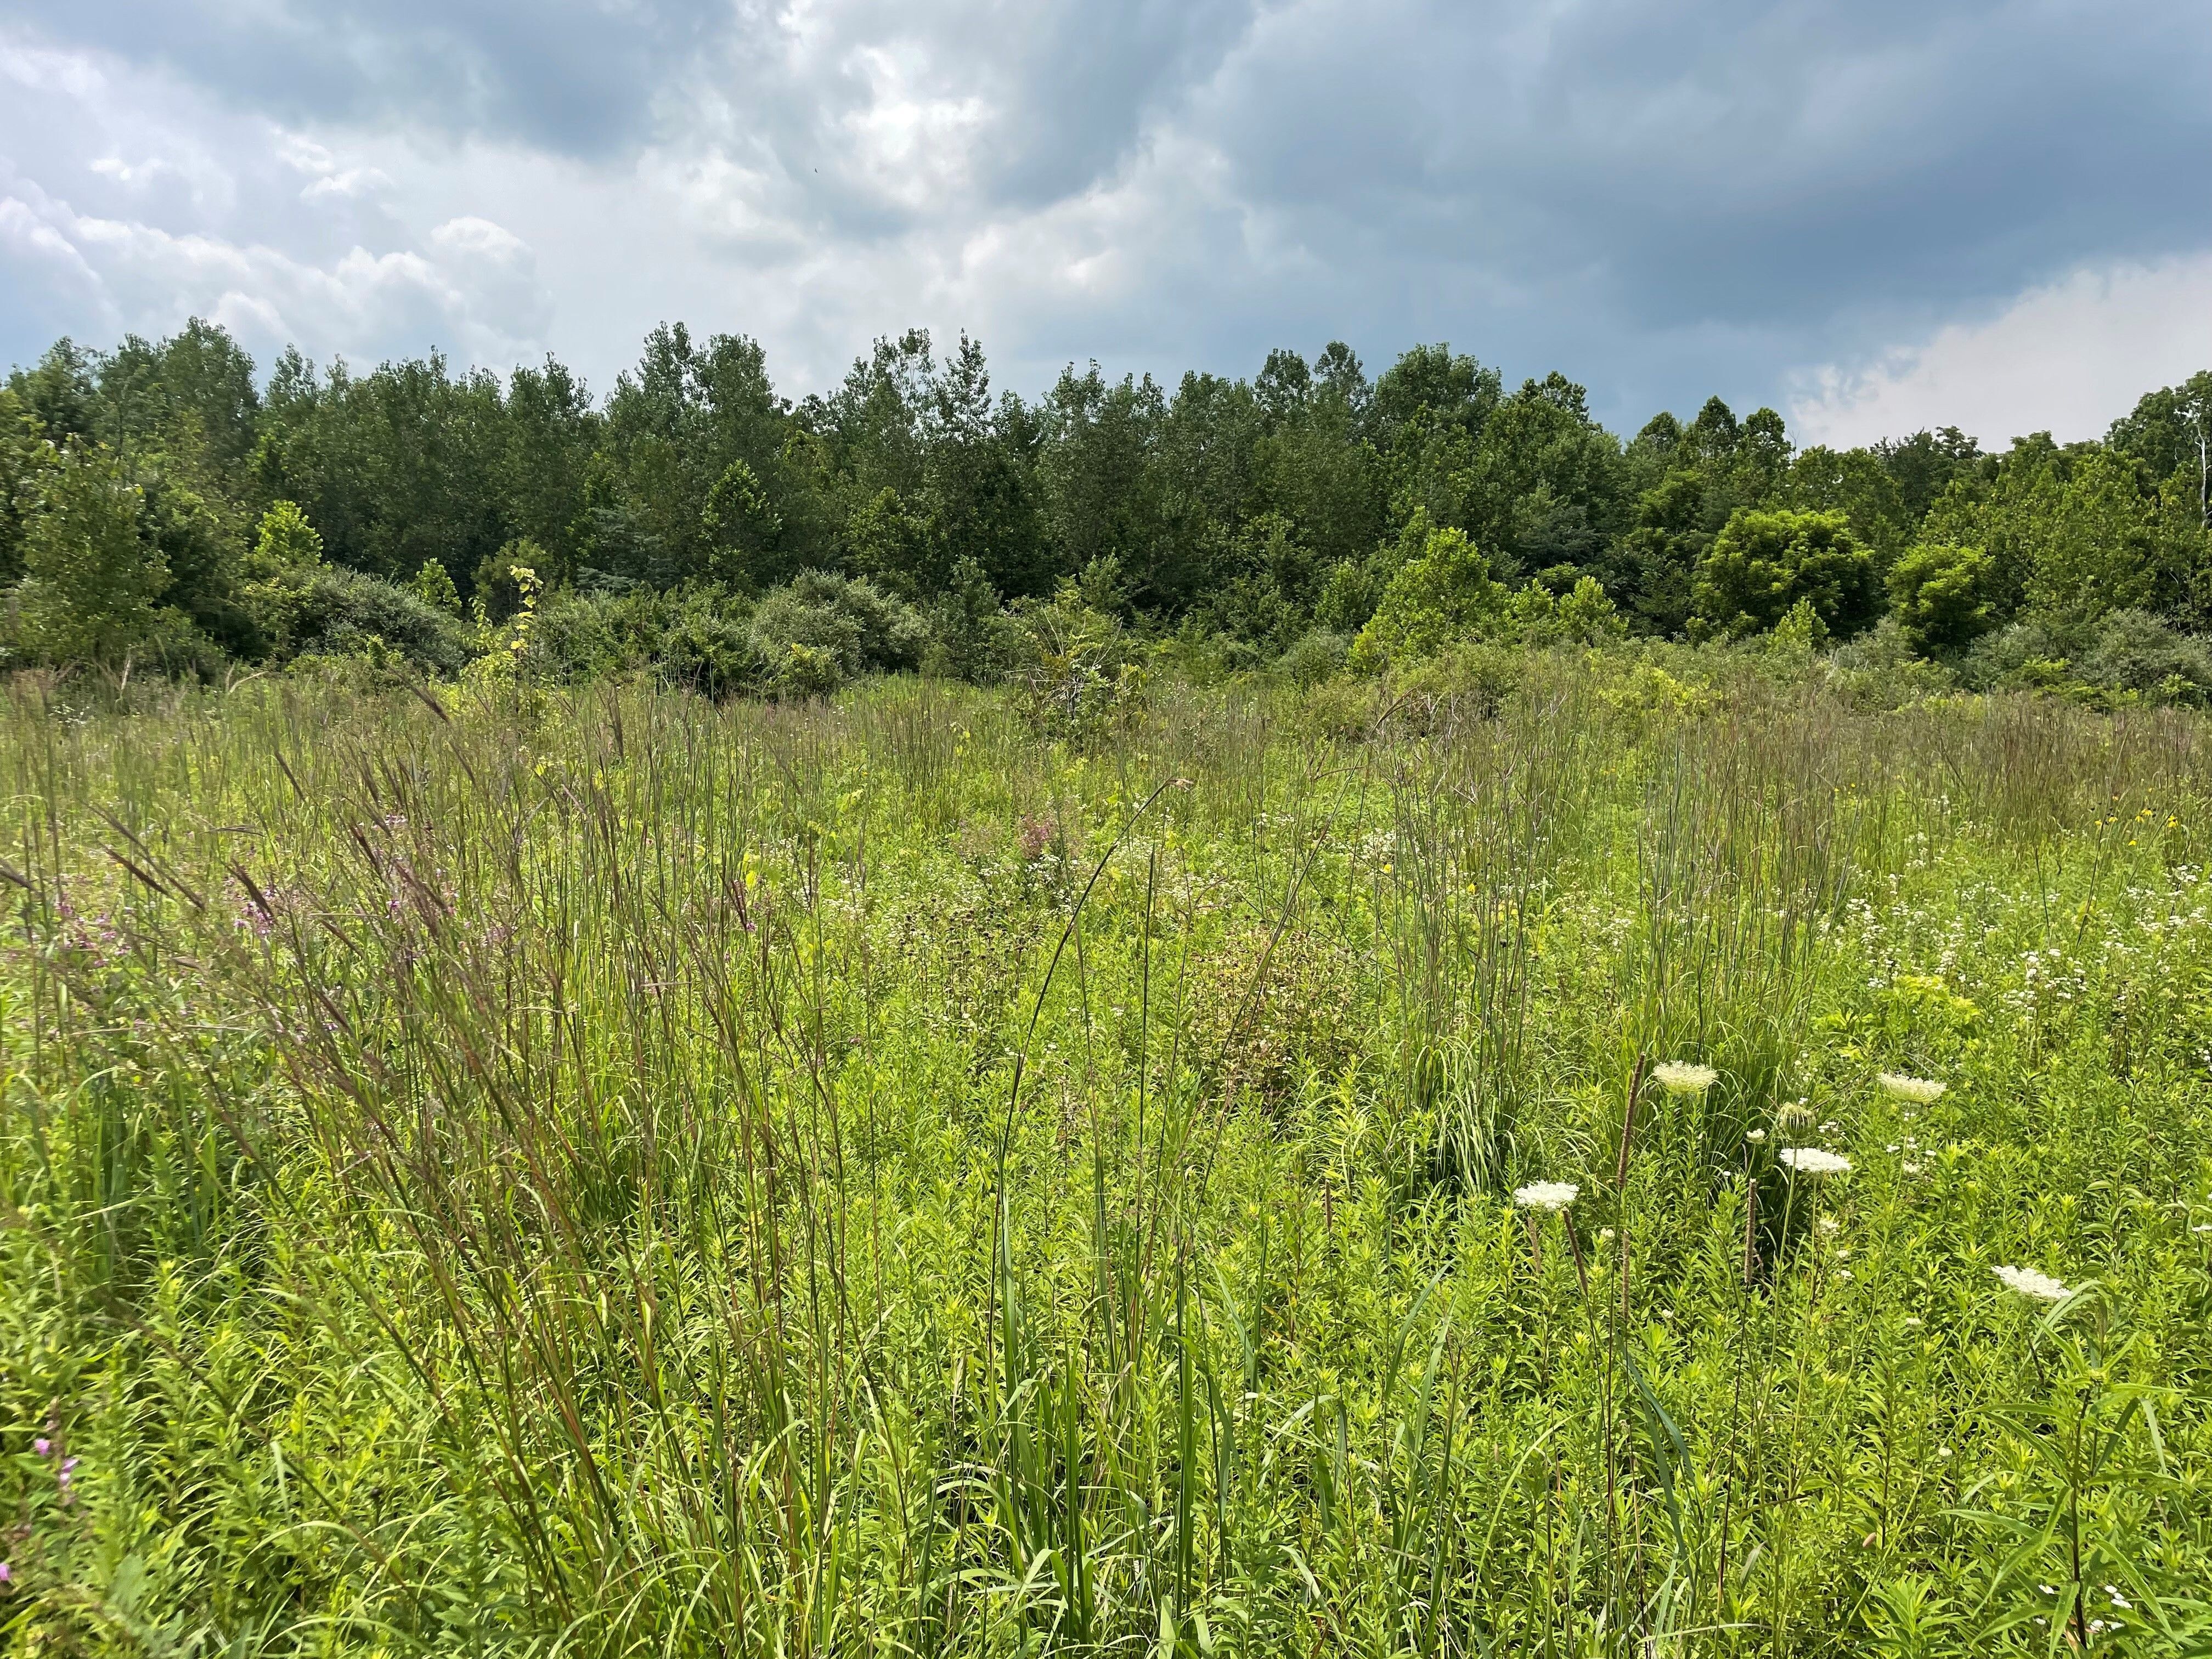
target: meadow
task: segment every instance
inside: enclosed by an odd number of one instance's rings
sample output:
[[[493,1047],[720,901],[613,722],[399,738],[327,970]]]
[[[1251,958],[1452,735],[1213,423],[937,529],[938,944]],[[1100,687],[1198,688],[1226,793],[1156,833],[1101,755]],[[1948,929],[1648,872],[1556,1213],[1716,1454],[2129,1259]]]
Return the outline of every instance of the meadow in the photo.
[[[893,678],[816,703],[722,702],[635,685],[369,693],[283,678],[72,706],[55,683],[19,677],[0,706],[0,1650],[33,1654],[1522,1655],[2201,1653],[2212,1650],[2212,729],[2200,714],[1996,695],[1867,709],[1811,675],[1679,676],[1592,654],[1532,654],[1481,690],[1348,708],[1319,693],[1164,688],[1074,732],[1008,693]]]

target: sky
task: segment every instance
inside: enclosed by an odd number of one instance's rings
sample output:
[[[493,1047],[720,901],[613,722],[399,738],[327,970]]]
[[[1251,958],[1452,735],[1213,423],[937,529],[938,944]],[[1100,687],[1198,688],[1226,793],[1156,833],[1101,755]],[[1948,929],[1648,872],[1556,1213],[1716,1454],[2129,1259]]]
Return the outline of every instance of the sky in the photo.
[[[1853,443],[1954,423],[1995,447],[2032,429],[2092,437],[2147,391],[2212,364],[2212,0],[0,0],[0,364],[30,362],[61,333],[98,347],[210,317],[268,364],[284,344],[358,366],[431,350],[499,370],[555,354],[605,392],[658,321],[757,337],[787,395],[830,387],[872,338],[917,325],[984,343],[998,386],[1037,394],[1071,362],[1121,373],[1252,374],[1270,348],[1348,341],[1375,373],[1409,344],[1443,340],[1518,379],[1562,369],[1617,430],[1720,396],[1783,410],[1800,442]]]

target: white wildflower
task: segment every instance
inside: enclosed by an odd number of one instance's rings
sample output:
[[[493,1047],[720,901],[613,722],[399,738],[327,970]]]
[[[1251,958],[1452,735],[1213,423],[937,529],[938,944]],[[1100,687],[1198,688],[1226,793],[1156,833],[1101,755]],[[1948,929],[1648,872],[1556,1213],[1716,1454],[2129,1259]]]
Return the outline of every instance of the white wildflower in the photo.
[[[1670,1095],[1685,1096],[1703,1094],[1717,1081],[1718,1074],[1715,1068],[1700,1064],[1681,1061],[1660,1063],[1650,1074],[1662,1088]]]
[[[1556,1182],[1539,1182],[1516,1188],[1512,1196],[1517,1207],[1555,1212],[1564,1209],[1573,1202],[1578,1195],[1579,1188],[1576,1183]]]
[[[1886,1072],[1877,1073],[1875,1081],[1883,1091],[1894,1098],[1918,1104],[1931,1104],[1945,1093],[1948,1085],[1943,1082]]]
[[[1753,1128],[1747,1133],[1747,1139],[1754,1144],[1763,1143],[1767,1139],[1767,1132],[1762,1128]]]
[[[2069,1286],[2036,1269],[2010,1266],[1999,1266],[1993,1268],[1995,1273],[2009,1289],[2026,1297],[2053,1303],[2062,1302],[2073,1292]]]
[[[1795,1172],[1814,1176],[1847,1174],[1853,1166],[1847,1157],[1815,1147],[1785,1147],[1779,1154],[1781,1160]]]

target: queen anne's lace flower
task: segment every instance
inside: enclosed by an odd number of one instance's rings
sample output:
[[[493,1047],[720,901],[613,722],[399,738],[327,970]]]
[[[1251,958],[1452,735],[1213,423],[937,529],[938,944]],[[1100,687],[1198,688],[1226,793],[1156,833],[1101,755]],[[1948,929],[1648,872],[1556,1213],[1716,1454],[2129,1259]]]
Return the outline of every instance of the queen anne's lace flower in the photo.
[[[1883,1091],[1895,1098],[1923,1105],[1933,1103],[1945,1093],[1948,1085],[1944,1082],[1883,1072],[1876,1074],[1876,1083]]]
[[[2008,1288],[2020,1294],[2035,1299],[2054,1303],[2062,1302],[2073,1292],[2066,1285],[2036,1269],[2013,1266],[1996,1266],[1992,1271]]]
[[[1815,1147],[1786,1147],[1779,1154],[1782,1161],[1795,1172],[1812,1176],[1838,1175],[1848,1173],[1852,1166],[1847,1157]]]
[[[1557,1182],[1540,1182],[1516,1188],[1513,1194],[1514,1203],[1519,1207],[1553,1212],[1563,1210],[1577,1199],[1579,1189],[1576,1183]]]
[[[1717,1082],[1718,1074],[1716,1069],[1708,1066],[1684,1061],[1671,1061],[1657,1065],[1651,1074],[1655,1081],[1669,1094],[1681,1096],[1702,1094]]]

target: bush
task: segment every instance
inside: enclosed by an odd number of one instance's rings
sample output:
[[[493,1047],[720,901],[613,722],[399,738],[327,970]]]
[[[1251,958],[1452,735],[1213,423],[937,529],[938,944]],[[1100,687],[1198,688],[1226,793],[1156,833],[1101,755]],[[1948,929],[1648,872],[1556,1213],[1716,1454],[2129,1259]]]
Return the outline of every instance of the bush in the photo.
[[[390,653],[421,672],[447,676],[459,672],[470,655],[465,629],[458,618],[425,602],[415,592],[375,578],[333,566],[319,566],[285,586],[290,601],[285,608],[283,653],[287,656],[365,655],[375,659]]]
[[[912,607],[884,593],[868,580],[810,569],[763,598],[752,615],[752,631],[762,655],[793,695],[820,695],[866,672],[918,668],[929,634],[926,623]]]
[[[1924,654],[1949,653],[1964,648],[1995,626],[1996,569],[1994,561],[1980,548],[1944,544],[1922,544],[1908,550],[1892,568],[1887,580],[1893,612],[1914,648]]]
[[[1448,726],[1455,715],[1487,720],[1498,714],[1522,684],[1529,666],[1529,654],[1522,648],[1473,641],[1419,664],[1401,678],[1394,677],[1392,705],[1397,721],[1411,730],[1432,731]]]
[[[2100,623],[2079,665],[2081,680],[2109,693],[2131,693],[2159,702],[2203,702],[2212,690],[2212,653],[2203,639],[2182,634],[2154,615],[2136,608],[2111,611]]]
[[[1050,602],[1024,602],[1011,616],[1018,658],[1012,677],[1024,691],[1024,714],[1033,728],[1053,736],[1088,742],[1106,735],[1142,708],[1146,674],[1117,617],[1087,602],[1078,583],[1065,580]]]
[[[2149,702],[2199,703],[2212,696],[2212,653],[2200,639],[2182,633],[2151,613],[2131,608],[2111,611],[2091,628],[2039,612],[2023,618],[1978,641],[1962,665],[1962,678],[1977,689],[2014,689],[2051,691],[2099,704]]]
[[[981,684],[993,683],[1003,677],[1014,660],[1018,645],[998,592],[981,563],[972,557],[963,557],[955,565],[947,591],[930,613],[932,638],[924,653],[924,672]]]
[[[1504,591],[1492,579],[1489,562],[1461,529],[1432,529],[1419,513],[1407,531],[1405,542],[1419,545],[1419,552],[1402,564],[1386,586],[1377,607],[1352,646],[1349,659],[1353,669],[1369,672],[1429,657],[1476,632],[1502,611]]]
[[[1885,617],[1874,629],[1837,649],[1827,660],[1830,683],[1851,707],[1864,709],[1895,709],[1956,690],[1957,682],[1951,671],[1919,655],[1917,645],[1897,616]]]
[[[24,579],[15,592],[15,634],[20,649],[34,660],[112,666],[131,660],[161,660],[189,647],[194,630],[182,615],[155,604],[170,584],[170,574],[159,551],[141,535],[141,493],[106,450],[88,451],[50,452],[35,508],[27,515],[23,532]]]
[[[1304,690],[1326,681],[1341,671],[1348,657],[1349,643],[1341,635],[1317,628],[1299,638],[1280,657],[1276,666],[1292,684]]]
[[[667,684],[679,685],[717,701],[764,687],[769,681],[773,663],[740,605],[714,587],[692,592],[674,605],[660,607],[652,660],[658,675]]]
[[[1771,630],[1800,600],[1807,600],[1830,635],[1845,639],[1871,625],[1877,613],[1875,573],[1871,555],[1851,536],[1844,514],[1739,509],[1729,520],[1698,568],[1693,590],[1698,620],[1705,633],[1738,639]]]

